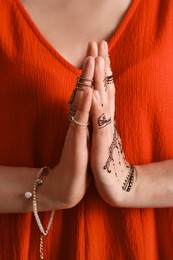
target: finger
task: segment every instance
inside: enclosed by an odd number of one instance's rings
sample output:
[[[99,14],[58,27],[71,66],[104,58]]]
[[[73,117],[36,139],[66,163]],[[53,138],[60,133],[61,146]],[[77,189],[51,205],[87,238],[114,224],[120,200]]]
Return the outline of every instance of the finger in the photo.
[[[112,75],[112,71],[110,66],[110,62],[108,50],[108,45],[106,41],[102,41],[98,43],[98,55],[104,58],[105,64],[105,70],[106,76],[108,76]]]
[[[88,43],[86,56],[93,56],[94,58],[98,56],[98,46],[96,42],[95,41],[91,41]]]
[[[94,75],[94,71],[95,61],[94,57],[90,56],[87,56],[85,60],[84,67],[82,71],[81,76],[90,80],[92,80]]]
[[[93,129],[93,133],[100,134],[105,134],[104,138],[106,138],[110,136],[112,136],[113,126],[112,118],[111,117],[109,113],[105,110],[104,106],[102,106],[101,102],[101,98],[99,92],[100,91],[95,90],[93,91],[92,108],[92,115]]]
[[[93,79],[94,71],[94,67],[95,61],[93,57],[91,56],[87,57],[86,57],[84,62],[83,69],[81,75],[84,78],[88,78],[86,79],[91,80]],[[81,99],[83,95],[83,91],[78,90],[75,88],[71,96],[70,101],[70,110],[72,110],[74,116],[75,115],[75,111],[77,110],[80,100]],[[90,84],[92,83],[88,81],[83,81],[83,83]],[[86,86],[83,86],[83,90],[85,87]],[[71,111],[70,112],[71,114]]]
[[[98,52],[99,56],[103,57],[104,58],[105,66],[105,76],[108,77],[112,76],[113,75],[111,67],[111,64],[108,51],[108,45],[106,41],[100,41],[98,45]],[[115,111],[115,86],[113,81],[111,80],[107,81],[106,79],[106,83],[105,90],[106,90],[108,94],[108,98],[110,110],[111,115],[113,118]]]
[[[79,104],[78,109],[74,118],[71,125],[72,125],[73,129],[76,129],[77,131],[85,129],[87,129],[87,127],[89,120],[89,113],[91,108],[92,100],[92,94],[93,90],[89,88],[87,88],[83,91],[83,95],[82,96]]]
[[[95,63],[94,80],[94,86],[95,90],[98,90],[100,95],[102,104],[107,107],[107,103],[108,101],[107,92],[105,90],[105,86],[104,82],[105,78],[105,65],[103,57],[99,56],[95,58]]]
[[[95,41],[91,41],[88,43],[86,55],[86,59],[84,61],[84,68],[85,68],[86,61],[90,56],[96,58],[94,57],[98,56],[98,46],[96,42]],[[82,77],[86,77],[85,72],[84,70],[83,70],[81,74]],[[86,84],[88,83],[87,81]]]
[[[92,106],[92,114],[93,130],[92,134],[91,151],[91,157],[90,159],[91,165],[95,180],[97,181],[97,179],[103,180],[108,178],[110,177],[104,177],[106,176],[104,171],[103,170],[104,164],[107,160],[110,145],[111,145],[113,133],[113,128],[110,126],[114,123],[110,121],[110,115],[105,115],[104,107],[101,106],[101,98],[99,92],[96,90],[93,91]],[[104,117],[104,123],[102,119],[101,126],[101,128],[99,121],[101,117],[103,120],[103,115]]]

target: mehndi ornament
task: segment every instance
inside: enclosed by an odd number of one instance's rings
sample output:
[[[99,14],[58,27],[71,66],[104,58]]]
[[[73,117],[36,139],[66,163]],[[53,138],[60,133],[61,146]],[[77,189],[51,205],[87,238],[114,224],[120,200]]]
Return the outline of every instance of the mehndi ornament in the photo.
[[[106,83],[109,84],[113,84],[114,83],[114,79],[113,75],[109,75],[111,76],[107,76],[105,79]]]
[[[117,131],[116,125],[115,124],[113,138],[110,148],[109,146],[109,156],[103,168],[105,170],[110,174],[112,172],[114,173],[118,181],[119,181],[119,177],[122,181],[122,190],[128,192],[130,192],[134,182],[135,176],[136,171],[134,166],[130,164],[126,161],[124,153],[122,149],[122,146],[120,137]]]

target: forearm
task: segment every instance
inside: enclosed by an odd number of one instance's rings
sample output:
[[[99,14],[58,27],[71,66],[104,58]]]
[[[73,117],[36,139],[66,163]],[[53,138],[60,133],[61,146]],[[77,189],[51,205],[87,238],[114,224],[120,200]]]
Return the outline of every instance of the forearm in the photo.
[[[120,207],[148,208],[152,208],[171,207],[173,206],[173,160],[168,160],[160,162],[137,166],[135,166],[136,172],[133,184],[131,189],[129,192],[123,191],[118,183],[111,185],[109,182],[109,186],[104,184],[98,183],[97,184],[98,191],[101,190],[101,195],[105,201],[107,201],[110,205]]]
[[[49,174],[43,178],[43,184],[38,187],[37,195],[37,199],[38,211],[48,211],[60,209],[70,208],[74,206],[81,200],[85,193],[86,189],[88,185],[87,178],[87,161],[79,166],[77,166],[77,161],[76,156],[78,159],[78,154],[72,145],[68,142],[68,146],[66,143],[61,162],[57,166],[50,170]],[[0,213],[13,213],[32,212],[32,197],[27,199],[25,196],[26,191],[32,193],[35,180],[40,169],[23,167],[14,167],[0,166]],[[69,153],[65,150],[67,149],[73,153],[73,158],[69,157]],[[67,158],[69,159],[67,163]]]
[[[81,200],[85,193],[88,184],[87,169],[89,157],[89,135],[87,125],[89,118],[89,112],[91,107],[92,97],[92,89],[84,90],[77,93],[82,95],[82,97],[76,94],[77,102],[72,94],[74,103],[71,101],[77,110],[75,116],[75,122],[71,122],[65,141],[60,160],[57,166],[50,170],[50,174],[44,178],[43,185],[39,186],[37,195],[38,199],[38,211],[45,211],[57,209],[71,208],[77,204]],[[39,169],[11,167],[4,167],[0,166],[0,212],[21,212],[32,211],[32,199],[25,199],[25,192],[29,191],[32,192],[35,180],[36,180]],[[90,78],[86,80],[92,81],[94,70],[94,58],[88,57],[85,60],[82,78]],[[77,122],[84,122],[84,126],[82,126]]]
[[[160,162],[154,163],[138,166],[136,166],[136,174],[137,172],[136,180],[134,184],[134,187],[132,191],[132,201],[135,207],[172,207],[173,205],[173,160],[167,160]]]
[[[27,212],[32,211],[32,198],[26,199],[24,193],[28,191],[32,193],[33,186],[37,176],[39,169],[34,168],[20,167],[12,167],[0,166],[0,213],[12,213]],[[39,187],[37,196],[38,204],[38,211],[48,211],[53,209],[58,206],[58,199],[55,205],[54,196],[54,190],[52,190],[52,178],[51,173],[44,178],[44,184]]]

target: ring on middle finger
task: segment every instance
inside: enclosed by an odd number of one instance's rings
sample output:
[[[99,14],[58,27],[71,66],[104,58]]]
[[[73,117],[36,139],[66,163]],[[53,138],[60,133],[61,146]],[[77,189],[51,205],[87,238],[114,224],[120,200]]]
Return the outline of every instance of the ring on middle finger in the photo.
[[[92,86],[93,80],[92,79],[88,79],[81,76],[80,75],[77,79],[76,88],[77,89],[81,91],[83,91],[85,86],[86,87],[94,88],[93,84]],[[88,82],[90,83],[87,83]]]
[[[105,80],[107,84],[111,84],[115,82],[114,81],[113,75],[112,75],[105,77]]]

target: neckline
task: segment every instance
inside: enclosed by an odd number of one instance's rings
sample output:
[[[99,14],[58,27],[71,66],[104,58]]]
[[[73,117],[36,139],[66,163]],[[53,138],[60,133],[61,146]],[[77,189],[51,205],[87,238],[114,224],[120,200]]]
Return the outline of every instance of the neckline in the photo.
[[[81,74],[81,69],[78,68],[61,55],[46,38],[41,32],[38,27],[35,23],[22,3],[21,0],[14,0],[15,3],[27,24],[30,27],[37,38],[58,61],[62,64],[69,70],[77,75]],[[115,29],[115,30],[112,36],[108,42],[109,54],[116,43],[122,34],[122,33],[130,20],[135,11],[138,4],[140,0],[132,0],[132,1],[129,6],[120,23]]]

